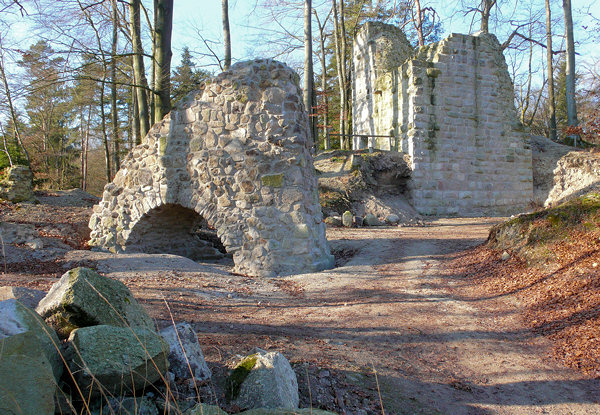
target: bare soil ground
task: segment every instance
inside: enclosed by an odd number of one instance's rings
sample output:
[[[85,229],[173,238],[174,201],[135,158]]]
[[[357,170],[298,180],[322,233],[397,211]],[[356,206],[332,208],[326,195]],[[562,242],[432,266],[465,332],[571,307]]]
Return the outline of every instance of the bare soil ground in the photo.
[[[475,262],[481,252],[470,250],[487,239],[489,227],[500,220],[487,218],[467,219],[438,219],[423,226],[347,229],[328,229],[328,238],[339,262],[337,268],[325,272],[266,279],[230,274],[227,265],[200,264],[179,257],[136,254],[116,256],[82,250],[66,251],[43,264],[21,259],[34,251],[24,246],[12,247],[20,256],[7,257],[7,272],[0,276],[0,285],[20,285],[47,290],[67,268],[81,264],[97,267],[106,275],[122,279],[143,302],[161,327],[171,323],[171,319],[191,322],[197,331],[206,358],[215,375],[214,380],[203,388],[206,399],[220,402],[227,410],[236,411],[223,402],[219,384],[233,362],[256,347],[281,351],[291,362],[298,376],[302,406],[327,409],[343,414],[380,414],[409,414],[581,414],[600,413],[600,382],[594,373],[584,373],[568,368],[552,358],[553,348],[552,338],[530,328],[523,299],[509,292],[494,296],[479,290],[472,274],[465,273],[468,261]],[[1,221],[52,220],[74,236],[92,209],[56,206],[50,198],[39,205],[19,208],[32,210],[31,216],[4,205],[0,209]]]

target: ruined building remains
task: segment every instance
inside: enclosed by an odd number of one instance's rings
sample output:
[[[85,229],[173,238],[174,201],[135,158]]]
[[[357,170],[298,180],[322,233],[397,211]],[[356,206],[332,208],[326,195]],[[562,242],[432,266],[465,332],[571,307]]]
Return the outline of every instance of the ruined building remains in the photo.
[[[505,214],[523,210],[533,198],[532,177],[532,157],[528,139],[518,119],[513,100],[513,87],[500,46],[495,36],[488,34],[465,35],[454,34],[434,44],[413,49],[400,28],[382,23],[368,22],[358,34],[353,46],[353,133],[380,137],[356,137],[353,141],[354,150],[369,147],[407,153],[411,159],[412,176],[409,185],[410,198],[415,208],[423,214]]]
[[[327,244],[310,150],[312,143],[296,74],[285,65],[271,60],[257,60],[237,64],[207,83],[201,90],[188,96],[178,107],[152,128],[142,143],[130,152],[113,181],[106,186],[101,203],[96,206],[90,221],[91,235],[90,245],[119,252],[171,253],[198,259],[214,254],[214,247],[201,237],[198,227],[214,228],[226,251],[233,255],[236,272],[258,276],[269,276],[316,271],[333,267],[334,261]]]

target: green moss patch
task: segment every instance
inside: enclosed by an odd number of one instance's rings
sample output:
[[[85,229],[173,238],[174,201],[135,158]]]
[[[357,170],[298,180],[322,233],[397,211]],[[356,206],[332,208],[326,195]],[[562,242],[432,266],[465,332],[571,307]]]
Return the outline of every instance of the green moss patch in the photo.
[[[592,192],[557,206],[529,214],[521,215],[494,227],[490,232],[488,243],[492,248],[505,250],[509,249],[516,252],[530,262],[536,262],[547,259],[552,255],[552,249],[548,249],[550,244],[569,238],[572,231],[595,232],[600,233],[600,193]]]
[[[244,358],[233,370],[227,380],[226,389],[226,398],[231,401],[237,398],[240,392],[241,386],[248,376],[256,364],[258,358],[258,354],[254,354]]]
[[[265,186],[274,187],[282,187],[283,185],[283,173],[278,174],[266,175],[265,175],[261,177],[262,184]]]

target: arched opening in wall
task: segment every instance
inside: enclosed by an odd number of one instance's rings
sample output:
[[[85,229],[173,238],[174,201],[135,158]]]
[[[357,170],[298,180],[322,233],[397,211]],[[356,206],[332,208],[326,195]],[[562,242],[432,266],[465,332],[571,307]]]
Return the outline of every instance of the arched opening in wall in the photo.
[[[226,251],[215,230],[210,227],[207,221],[193,210],[174,204],[168,204],[156,208],[148,212],[135,224],[128,237],[125,246],[126,252],[163,253],[173,254],[186,257],[196,261],[220,262],[231,257]]]

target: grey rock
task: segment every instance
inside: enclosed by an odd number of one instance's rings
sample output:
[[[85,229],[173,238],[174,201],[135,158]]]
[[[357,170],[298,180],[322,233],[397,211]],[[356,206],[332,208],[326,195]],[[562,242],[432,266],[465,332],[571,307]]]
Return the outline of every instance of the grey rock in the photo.
[[[35,358],[41,350],[47,361],[52,369],[55,379],[59,379],[63,371],[63,363],[59,352],[60,348],[60,342],[56,334],[42,319],[36,312],[13,298],[0,302],[0,349],[3,353],[9,350],[13,350],[12,354],[18,354]],[[22,340],[25,336],[29,340],[25,342]]]
[[[386,218],[386,223],[392,224],[393,225],[398,224],[398,223],[400,220],[399,216],[395,214],[389,214]]]
[[[41,300],[36,310],[45,320],[48,324],[54,328],[61,337],[67,337],[76,328],[103,324],[121,327],[130,326],[129,327],[154,329],[154,323],[146,311],[135,299],[129,290],[122,282],[101,276],[91,269],[85,268],[76,268],[65,273],[58,282],[53,285],[46,297]]]
[[[342,216],[342,223],[344,227],[352,227],[353,223],[353,216],[351,212],[346,210]]]
[[[170,326],[160,331],[160,333],[168,344],[170,349],[168,358],[170,370],[177,378],[181,379],[194,378],[200,381],[206,380],[211,378],[212,374],[206,363],[201,349],[199,344],[197,335],[189,323],[179,323],[174,326]]]
[[[92,415],[114,414],[117,415],[160,415],[156,406],[148,397],[145,396],[141,397],[108,398],[108,403],[100,410],[96,411],[92,411]]]
[[[0,301],[11,299],[16,299],[24,305],[30,308],[35,309],[42,298],[45,298],[46,292],[39,290],[22,287],[4,286],[0,288]]]
[[[16,203],[26,201],[30,201],[35,199],[33,192],[33,175],[28,166],[16,165],[8,168],[0,178],[0,199],[4,199]]]
[[[227,413],[220,409],[218,406],[205,404],[204,403],[200,403],[184,412],[184,415],[227,415]]]
[[[127,328],[103,325],[74,329],[69,338],[69,344],[73,347],[74,357],[70,364],[70,369],[83,393],[87,396],[88,392],[95,396],[102,394],[98,384],[102,385],[103,392],[119,396],[141,392],[150,384],[164,378],[168,369],[167,357],[169,350],[168,345],[161,336],[154,332],[143,328]]]
[[[338,415],[333,412],[318,409],[308,408],[290,410],[282,409],[278,409],[258,408],[242,412],[238,415]]]
[[[259,352],[244,358],[236,367],[229,378],[230,398],[233,398],[233,403],[243,409],[264,408],[274,408],[297,409],[299,401],[298,388],[296,376],[287,359],[280,352],[271,352],[259,351]]]
[[[10,346],[2,345],[2,355],[0,359],[0,413],[4,415],[21,415],[25,414],[46,415],[53,415],[55,410],[54,401],[54,396],[57,384],[53,374],[51,365],[32,335],[28,333],[17,338],[20,347],[15,340]],[[29,354],[32,348],[29,343],[34,343],[38,349],[38,353],[34,355]],[[19,354],[19,350],[24,350],[27,355]]]
[[[384,224],[374,215],[369,213],[370,214],[365,215],[364,219],[363,220],[363,224],[366,226],[380,226]]]
[[[324,222],[328,225],[337,227],[342,226],[342,218],[339,216],[330,216],[326,218],[325,218]]]
[[[504,261],[508,261],[506,260],[510,259],[510,254],[506,251],[504,251],[501,256],[501,260]]]

